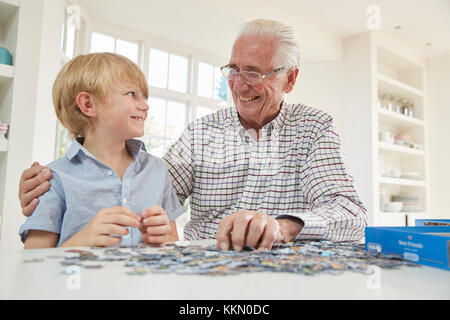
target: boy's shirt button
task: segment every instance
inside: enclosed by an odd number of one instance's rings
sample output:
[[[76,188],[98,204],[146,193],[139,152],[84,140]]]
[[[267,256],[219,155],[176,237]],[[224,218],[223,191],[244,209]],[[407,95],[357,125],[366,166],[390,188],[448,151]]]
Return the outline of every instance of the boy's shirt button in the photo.
[[[128,233],[127,235],[121,237],[124,239],[129,239],[130,237],[131,232],[131,228],[129,227],[127,227]]]
[[[113,174],[113,173],[110,169],[110,172],[109,170],[107,174],[110,176],[114,175]]]

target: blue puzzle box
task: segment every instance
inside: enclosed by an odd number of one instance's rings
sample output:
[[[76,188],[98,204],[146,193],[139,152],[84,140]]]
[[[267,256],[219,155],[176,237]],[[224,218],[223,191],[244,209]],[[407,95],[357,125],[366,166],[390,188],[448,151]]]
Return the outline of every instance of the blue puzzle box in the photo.
[[[396,255],[404,259],[412,261],[419,264],[450,270],[450,226],[417,226],[413,227],[365,227],[365,247],[367,251],[393,255]]]
[[[450,219],[416,219],[415,222],[415,226],[450,226]]]

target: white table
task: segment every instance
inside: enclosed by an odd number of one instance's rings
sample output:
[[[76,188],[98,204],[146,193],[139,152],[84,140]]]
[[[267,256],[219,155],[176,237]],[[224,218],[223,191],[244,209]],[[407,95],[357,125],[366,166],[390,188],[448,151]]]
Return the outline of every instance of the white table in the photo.
[[[47,259],[46,256],[63,255],[66,248],[40,249],[34,250],[10,250],[0,247],[0,299],[146,299],[239,300],[344,299],[450,299],[450,271],[423,266],[419,267],[403,267],[397,270],[388,270],[380,269],[372,275],[365,275],[347,271],[340,275],[321,274],[312,276],[284,273],[247,273],[225,276],[213,276],[166,274],[149,274],[142,276],[133,276],[125,274],[127,268],[123,267],[124,262],[111,262],[101,269],[89,269],[81,268],[77,282],[68,274],[60,274],[65,267],[58,262],[62,259]],[[23,259],[45,258],[44,262],[24,263]],[[202,241],[193,243],[205,245],[215,243],[215,241]]]

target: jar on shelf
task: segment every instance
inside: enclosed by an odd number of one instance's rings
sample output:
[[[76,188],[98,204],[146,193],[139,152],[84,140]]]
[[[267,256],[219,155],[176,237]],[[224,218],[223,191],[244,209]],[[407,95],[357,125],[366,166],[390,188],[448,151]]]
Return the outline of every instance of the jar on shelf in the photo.
[[[388,194],[386,189],[384,188],[380,188],[380,194],[379,192],[380,201],[379,206],[380,204],[380,211],[385,211],[386,209],[386,205],[390,200],[390,198]]]
[[[393,99],[393,111],[397,112],[398,113],[402,113],[402,105],[401,98],[399,97],[393,96],[392,101]]]
[[[406,99],[402,99],[400,100],[401,104],[400,102],[401,108],[401,113],[406,116],[409,116],[409,101]]]
[[[6,137],[9,129],[9,124],[4,123],[0,123],[0,151],[4,151],[7,149],[8,141]]]
[[[408,108],[409,108],[409,112],[408,116],[413,117],[414,117],[414,103],[411,101],[409,101]]]
[[[384,98],[383,102],[384,100],[385,109],[392,111],[394,110],[393,106],[393,102],[392,98],[393,98],[391,94],[386,94],[385,93]]]
[[[378,109],[383,108],[383,98],[384,94],[380,93],[378,95],[377,103],[377,107]]]

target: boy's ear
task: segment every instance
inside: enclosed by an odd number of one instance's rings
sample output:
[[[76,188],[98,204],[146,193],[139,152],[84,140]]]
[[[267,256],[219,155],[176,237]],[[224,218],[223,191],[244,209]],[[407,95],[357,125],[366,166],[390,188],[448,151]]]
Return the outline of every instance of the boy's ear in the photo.
[[[76,99],[76,103],[80,110],[83,114],[89,117],[97,117],[98,114],[97,109],[94,103],[93,98],[91,94],[86,92],[81,92],[77,94]]]

